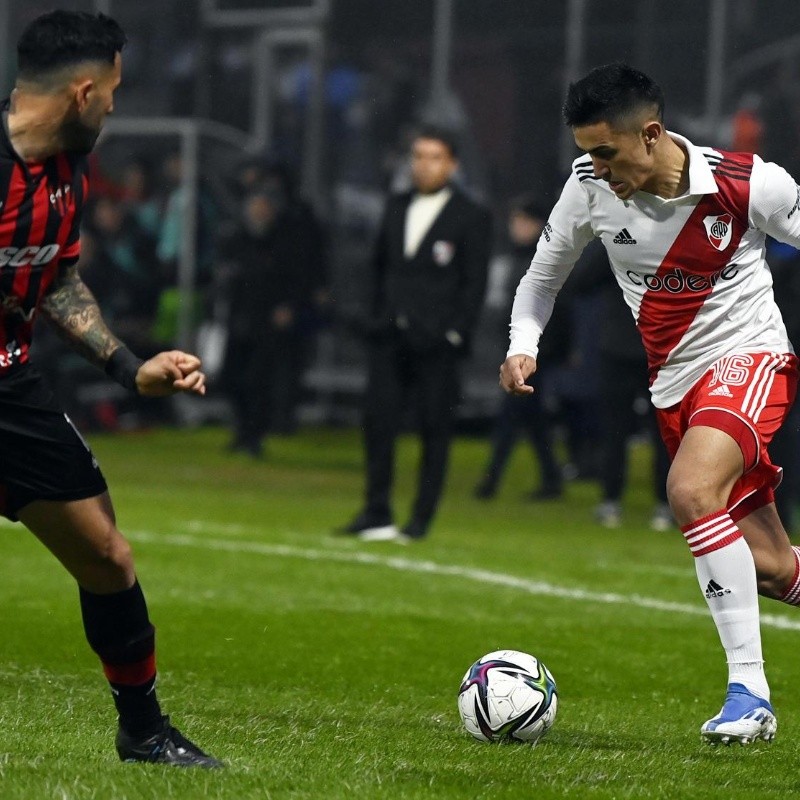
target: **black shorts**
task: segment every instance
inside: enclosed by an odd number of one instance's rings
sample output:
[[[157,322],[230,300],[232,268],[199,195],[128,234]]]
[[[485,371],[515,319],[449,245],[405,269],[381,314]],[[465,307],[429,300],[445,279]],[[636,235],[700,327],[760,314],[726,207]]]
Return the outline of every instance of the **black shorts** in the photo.
[[[34,500],[76,500],[99,495],[107,490],[106,482],[89,447],[59,405],[53,393],[43,378],[33,366],[25,365],[0,378],[0,515],[16,521],[18,511]]]

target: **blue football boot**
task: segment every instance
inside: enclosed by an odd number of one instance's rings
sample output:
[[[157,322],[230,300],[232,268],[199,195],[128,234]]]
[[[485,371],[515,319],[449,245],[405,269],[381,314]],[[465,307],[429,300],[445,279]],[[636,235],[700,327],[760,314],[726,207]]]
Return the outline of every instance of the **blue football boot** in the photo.
[[[760,738],[770,743],[774,737],[777,729],[777,721],[771,704],[766,700],[750,692],[743,684],[731,683],[728,687],[725,702],[719,714],[705,723],[701,728],[701,738],[712,744],[722,743],[728,745],[735,741],[744,746]]]

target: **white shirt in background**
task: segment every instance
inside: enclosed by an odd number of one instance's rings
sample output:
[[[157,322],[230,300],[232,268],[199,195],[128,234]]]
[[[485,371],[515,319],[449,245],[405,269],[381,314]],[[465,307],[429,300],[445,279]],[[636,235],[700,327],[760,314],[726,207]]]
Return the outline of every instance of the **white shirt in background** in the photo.
[[[452,195],[451,187],[446,186],[437,192],[430,194],[416,194],[412,199],[407,210],[405,221],[404,244],[404,256],[409,259],[415,257],[420,244],[441,211]]]

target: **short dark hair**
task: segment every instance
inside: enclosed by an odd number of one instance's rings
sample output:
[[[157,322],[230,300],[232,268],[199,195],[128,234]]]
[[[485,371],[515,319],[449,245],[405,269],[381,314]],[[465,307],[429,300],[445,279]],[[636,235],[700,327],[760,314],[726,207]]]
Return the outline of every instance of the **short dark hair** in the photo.
[[[458,140],[456,135],[453,131],[438,125],[430,124],[426,124],[419,127],[416,131],[413,138],[414,140],[422,138],[435,140],[440,142],[446,146],[449,151],[452,158],[458,158]]]
[[[38,81],[61,69],[89,61],[103,62],[113,64],[117,53],[121,51],[127,40],[126,35],[116,21],[101,13],[94,14],[61,10],[56,10],[35,18],[23,32],[17,44],[18,74],[23,80]]]
[[[662,90],[648,75],[624,63],[616,62],[593,69],[582,79],[570,84],[562,111],[567,126],[576,127],[594,124],[598,122],[620,123],[632,114],[647,107],[655,107],[659,121],[663,121],[664,99]]]

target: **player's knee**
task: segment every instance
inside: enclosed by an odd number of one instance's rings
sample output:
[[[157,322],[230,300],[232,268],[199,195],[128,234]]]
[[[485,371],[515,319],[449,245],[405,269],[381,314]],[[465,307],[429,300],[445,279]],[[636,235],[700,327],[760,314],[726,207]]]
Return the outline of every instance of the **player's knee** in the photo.
[[[725,498],[721,492],[707,482],[688,475],[670,473],[667,482],[667,496],[670,507],[679,525],[686,525],[718,510],[725,506]]]
[[[114,525],[109,525],[108,529],[99,541],[98,545],[95,549],[96,565],[106,572],[127,576],[133,574],[133,558],[131,546]]]
[[[115,567],[122,571],[129,572],[133,572],[133,555],[131,546],[125,538],[118,532],[117,533],[110,551],[109,560]]]

